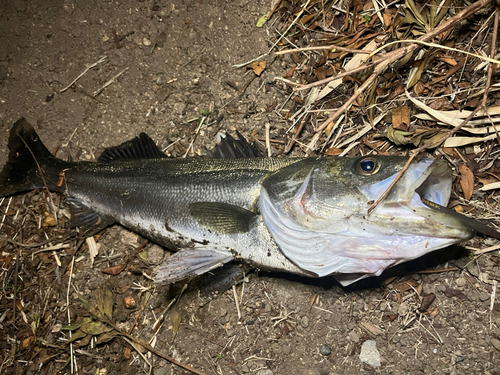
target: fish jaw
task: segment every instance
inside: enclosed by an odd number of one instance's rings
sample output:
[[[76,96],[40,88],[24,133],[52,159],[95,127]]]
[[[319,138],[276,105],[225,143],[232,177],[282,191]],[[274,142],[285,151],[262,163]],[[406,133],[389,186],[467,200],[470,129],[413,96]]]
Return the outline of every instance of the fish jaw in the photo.
[[[276,206],[265,190],[261,192],[260,207],[263,218],[273,238],[286,257],[299,267],[320,276],[334,275],[341,284],[345,286],[365,277],[378,276],[388,267],[417,258],[427,253],[471,238],[475,233],[473,229],[457,217],[448,215],[428,207],[421,200],[421,196],[440,205],[447,205],[451,192],[451,170],[444,162],[423,159],[413,162],[402,176],[385,199],[368,215],[367,211],[370,202],[376,201],[397,177],[397,173],[375,184],[357,188],[366,199],[364,208],[351,211],[343,220],[325,219],[318,231],[304,225],[304,218],[297,220],[296,215],[287,214],[291,205],[284,205],[285,209]],[[302,210],[305,215],[309,214]]]
[[[375,235],[406,236],[420,236],[453,240],[457,242],[471,238],[476,233],[471,227],[458,217],[447,214],[434,209],[423,203],[421,199],[425,199],[440,206],[447,206],[451,194],[452,178],[452,173],[445,160],[433,160],[425,158],[412,163],[393,187],[387,197],[383,199],[371,213],[360,218],[350,217],[351,221],[358,220],[363,223],[362,227],[364,231],[368,231]],[[383,194],[386,188],[384,184],[388,186],[398,177],[395,175],[375,185],[358,188],[369,201],[375,201]],[[450,244],[446,241],[446,245],[434,248],[443,247]],[[350,228],[356,228],[355,224]]]

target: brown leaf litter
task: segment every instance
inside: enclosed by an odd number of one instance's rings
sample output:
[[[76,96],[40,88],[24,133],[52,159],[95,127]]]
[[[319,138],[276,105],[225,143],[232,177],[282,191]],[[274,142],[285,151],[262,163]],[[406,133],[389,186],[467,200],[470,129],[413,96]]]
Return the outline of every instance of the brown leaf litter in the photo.
[[[500,95],[495,60],[499,10],[488,0],[481,0],[471,3],[433,0],[427,2],[408,0],[395,4],[377,0],[349,1],[283,1],[275,1],[260,27],[272,23],[270,44],[274,47],[268,57],[246,64],[252,77],[235,87],[237,92],[225,107],[241,98],[257,76],[266,76],[280,61],[282,70],[274,84],[288,96],[285,102],[271,104],[268,111],[277,114],[287,126],[275,138],[257,128],[251,137],[269,140],[277,154],[326,155],[408,154],[447,159],[454,168],[455,176],[451,207],[476,218],[485,218],[492,225],[499,225],[500,152],[498,126],[500,119]],[[71,283],[75,270],[89,277],[97,268],[86,270],[90,263],[81,261],[96,242],[104,243],[98,235],[88,243],[66,228],[68,220],[57,195],[36,191],[23,198],[8,198],[0,201],[2,213],[0,228],[8,239],[0,238],[3,292],[0,301],[0,318],[4,343],[15,341],[17,346],[9,352],[3,347],[2,368],[13,367],[13,359],[32,360],[42,367],[57,360],[58,371],[63,371],[75,353],[84,356],[85,351],[121,340],[114,359],[138,357],[147,364],[146,350],[194,373],[203,373],[154,348],[154,339],[166,321],[172,331],[172,340],[178,340],[182,329],[195,329],[184,321],[177,305],[185,289],[176,293],[169,306],[155,306],[156,321],[150,343],[138,338],[131,332],[145,315],[152,298],[152,285],[149,281],[150,267],[139,254],[145,244],[127,247],[128,259],[118,259],[104,247],[95,248],[95,266],[108,275],[107,286],[85,296]],[[349,319],[353,318],[354,306],[362,299],[361,315],[375,310],[380,317],[373,321],[364,318],[359,325],[363,335],[382,336],[396,346],[400,336],[417,330],[424,339],[439,344],[443,342],[433,322],[450,304],[437,305],[436,293],[426,293],[427,285],[415,274],[412,278],[395,276],[382,287],[384,308],[377,311],[368,295],[358,299],[342,291],[337,300],[349,306]],[[420,274],[457,280],[457,284],[496,288],[498,263],[498,245],[481,238],[472,242],[477,255],[459,267],[449,267],[447,260],[439,267],[424,270]],[[265,311],[263,306],[254,305],[253,325],[260,325],[280,338],[291,336],[300,330],[298,312],[279,305]],[[471,297],[459,288],[445,285],[440,296],[449,298],[455,307],[466,306]],[[318,288],[307,307],[310,311],[323,309],[328,302],[319,295],[324,291]],[[99,59],[59,92],[75,87],[86,72],[99,66],[105,60]],[[236,324],[222,317],[220,325],[226,333],[243,322],[239,313]],[[253,293],[269,300],[272,286],[260,285]],[[173,146],[179,154],[188,153],[191,148],[178,142]],[[239,310],[244,283],[238,296],[228,295]],[[152,47],[162,47],[166,36],[162,31]],[[15,220],[20,214],[31,217],[21,227]],[[224,352],[216,336],[205,340]],[[499,307],[492,302],[489,313],[476,319],[486,319]],[[122,46],[124,38],[113,32],[117,48]],[[127,331],[121,324],[128,319],[136,323]],[[191,132],[195,138],[202,123],[194,123]],[[271,323],[267,326],[259,320],[266,313]],[[42,307],[35,313],[29,313],[35,304]],[[61,340],[48,342],[47,338],[56,336]]]

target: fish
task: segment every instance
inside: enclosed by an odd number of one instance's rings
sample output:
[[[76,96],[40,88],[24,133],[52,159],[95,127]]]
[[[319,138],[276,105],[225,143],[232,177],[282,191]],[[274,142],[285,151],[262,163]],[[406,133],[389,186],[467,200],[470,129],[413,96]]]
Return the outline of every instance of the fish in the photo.
[[[106,148],[96,161],[64,161],[51,154],[27,120],[22,118],[13,125],[8,141],[9,153],[8,160],[0,173],[0,198],[39,188],[66,195],[74,223],[85,231],[117,223],[174,252],[156,271],[155,280],[160,283],[170,283],[206,273],[232,261],[243,261],[257,269],[285,272],[308,277],[334,276],[344,287],[366,277],[379,275],[387,268],[419,257],[432,251],[471,239],[478,231],[499,237],[496,230],[447,208],[451,193],[452,172],[446,161],[427,158],[414,159],[392,187],[391,185],[408,161],[408,157],[374,155],[355,157],[315,156],[311,157],[264,157],[240,135],[238,141],[227,134],[208,157],[168,158],[145,133],[118,146]],[[388,193],[372,211],[367,209],[389,189]]]

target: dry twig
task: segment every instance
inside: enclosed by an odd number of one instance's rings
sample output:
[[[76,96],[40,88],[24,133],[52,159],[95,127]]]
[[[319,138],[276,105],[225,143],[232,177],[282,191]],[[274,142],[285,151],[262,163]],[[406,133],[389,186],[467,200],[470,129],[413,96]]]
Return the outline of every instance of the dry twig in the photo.
[[[345,104],[341,107],[318,127],[315,131],[319,133],[327,127],[329,123],[335,120],[351,106],[355,100],[373,84],[379,75],[383,73],[388,67],[409,53],[413,52],[420,45],[417,43],[413,43],[399,48],[386,54],[376,61],[374,71],[370,76],[354,93]],[[453,27],[462,20],[473,14],[491,2],[491,0],[479,0],[449,19],[439,26],[417,39],[416,41],[425,42],[434,38]]]

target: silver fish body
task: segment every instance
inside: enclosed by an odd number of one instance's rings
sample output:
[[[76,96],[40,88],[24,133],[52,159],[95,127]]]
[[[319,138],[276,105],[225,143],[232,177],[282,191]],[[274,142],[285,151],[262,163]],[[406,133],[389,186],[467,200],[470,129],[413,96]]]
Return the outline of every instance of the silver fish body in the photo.
[[[367,209],[387,189],[409,158],[373,156],[357,158],[317,157],[311,158],[240,158],[218,159],[201,158],[175,159],[163,157],[147,137],[106,151],[100,161],[68,163],[55,158],[47,151],[30,125],[23,118],[14,125],[9,142],[10,154],[8,163],[0,174],[0,197],[44,185],[41,178],[42,173],[49,189],[67,194],[75,209],[75,216],[81,215],[87,223],[118,223],[176,252],[157,271],[156,280],[170,282],[206,272],[235,259],[245,260],[258,268],[282,271],[313,277],[333,275],[345,286],[363,277],[379,274],[388,267],[420,256],[428,252],[468,239],[474,235],[474,229],[459,217],[430,208],[422,202],[421,197],[443,207],[448,203],[451,189],[451,171],[444,161],[425,159],[415,160],[383,201],[368,215]],[[33,162],[32,153],[37,158],[40,168]]]
[[[263,223],[254,213],[258,206],[262,180],[272,172],[300,160],[289,158],[209,159],[196,158],[184,159],[162,159],[120,160],[110,163],[79,163],[65,172],[65,186],[69,195],[105,218],[109,218],[173,251],[181,250],[156,274],[159,280],[174,281],[195,273],[200,274],[234,259],[245,259],[258,267],[301,274],[309,274],[293,264],[280,252]],[[243,215],[248,212],[248,218],[231,217],[239,207]],[[216,217],[218,210],[229,209]],[[205,257],[207,262],[199,262],[201,257]],[[200,209],[193,205],[202,202]],[[207,215],[207,224],[202,218]],[[191,256],[196,257],[190,263]]]

